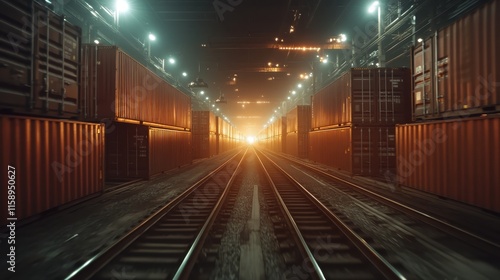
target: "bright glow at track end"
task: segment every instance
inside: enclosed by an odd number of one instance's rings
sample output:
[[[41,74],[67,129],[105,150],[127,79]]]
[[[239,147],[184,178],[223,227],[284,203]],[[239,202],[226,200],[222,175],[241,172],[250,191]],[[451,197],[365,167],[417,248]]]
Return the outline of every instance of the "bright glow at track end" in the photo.
[[[248,136],[246,139],[247,143],[250,145],[254,144],[255,140],[255,137],[253,136]]]

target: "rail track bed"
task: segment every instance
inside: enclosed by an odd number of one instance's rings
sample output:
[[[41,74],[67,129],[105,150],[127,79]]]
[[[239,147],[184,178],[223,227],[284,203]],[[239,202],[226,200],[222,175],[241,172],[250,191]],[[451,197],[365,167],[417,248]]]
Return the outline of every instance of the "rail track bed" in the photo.
[[[227,196],[229,187],[241,162],[244,157],[244,153],[240,152],[211,173],[200,180],[131,231],[111,246],[97,255],[71,274],[67,279],[180,279],[190,272],[199,253],[201,246],[223,203]]]
[[[360,227],[362,232],[374,239],[395,258],[399,259],[405,264],[405,268],[415,277],[423,279],[436,278],[460,279],[464,277],[468,279],[491,279],[500,275],[500,271],[494,267],[498,259],[500,246],[496,241],[467,230],[449,221],[439,218],[430,211],[425,211],[411,207],[411,203],[405,201],[412,198],[407,195],[401,195],[400,200],[393,197],[398,194],[386,195],[348,178],[333,174],[318,166],[305,163],[299,160],[272,153],[265,153],[287,171],[294,174],[294,178],[301,183],[320,200],[325,202],[328,209],[339,217],[346,223],[353,223]]]
[[[313,196],[288,174],[264,155],[259,154],[259,160],[270,182],[271,187],[276,198],[276,202],[280,205],[289,228],[294,230],[297,245],[304,257],[301,262],[295,266],[292,272],[296,276],[302,274],[310,274],[314,279],[402,279],[403,275],[386,259],[373,248],[366,239],[357,234],[349,225],[343,222],[335,215],[320,201]]]

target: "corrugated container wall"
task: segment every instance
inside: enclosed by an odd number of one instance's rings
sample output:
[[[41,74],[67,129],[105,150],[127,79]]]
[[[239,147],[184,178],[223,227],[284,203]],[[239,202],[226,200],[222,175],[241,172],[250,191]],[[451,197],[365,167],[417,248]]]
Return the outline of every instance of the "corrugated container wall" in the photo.
[[[191,162],[191,133],[182,131],[154,128],[142,125],[115,122],[108,126],[109,133],[106,134],[106,180],[115,181],[123,181],[135,178],[143,178],[148,179],[152,176],[162,172],[170,170]]]
[[[310,148],[309,155],[309,159],[321,163],[343,170],[353,175],[362,175],[376,177],[384,177],[389,172],[394,175],[396,169],[395,156],[395,127],[345,127],[341,128],[315,131],[310,132],[309,137]]]
[[[149,145],[150,149],[149,174],[151,176],[157,174],[180,167],[187,164],[190,164],[192,160],[192,151],[191,147],[192,143],[192,137],[190,132],[179,131],[156,128],[149,128]]]
[[[284,151],[289,154],[299,157],[304,158],[308,158],[309,142],[309,133],[311,125],[311,105],[299,105],[287,113],[286,120],[286,142],[286,148]]]
[[[498,169],[500,165],[500,117],[473,118],[402,125],[396,126],[397,159],[397,177],[391,179],[399,184],[487,209],[500,213],[500,173]]]
[[[133,120],[149,123],[173,126],[187,130],[191,130],[191,98],[175,88],[118,48],[113,46],[105,46],[85,45],[82,49],[82,56],[81,109],[83,118],[94,121],[101,121],[106,118],[114,121]]]
[[[234,127],[226,120],[217,116],[216,119],[216,126],[217,130],[216,137],[216,146],[217,154],[220,154],[230,150],[237,147],[240,143],[237,137],[238,134]]]
[[[411,90],[410,70],[405,68],[354,68],[322,89],[312,97],[312,128],[316,130],[340,126],[353,125],[361,125],[366,126],[370,125],[383,126],[393,125],[397,123],[405,123],[411,120],[410,104],[411,98]]]
[[[62,118],[76,117],[79,113],[78,103],[79,99],[79,74],[81,29],[66,22],[63,17],[57,15],[33,1],[22,0],[12,1],[2,1],[0,12],[0,71],[0,111],[4,113],[11,113]]]
[[[217,154],[216,143],[217,124],[215,115],[210,111],[192,111],[192,154],[193,158],[205,158],[213,156]]]
[[[0,164],[5,170],[0,176],[5,185],[2,189],[1,212],[2,224],[7,220],[7,201],[8,189],[15,191],[15,216],[18,220],[39,214],[45,211],[80,199],[90,195],[99,193],[103,190],[104,146],[104,125],[60,120],[9,116],[0,116],[0,129],[2,133],[0,140],[0,146],[2,150]]]
[[[275,152],[285,152],[286,148],[286,140],[287,122],[286,117],[279,117],[274,119],[272,123],[268,124],[266,128],[258,135],[259,142],[258,143],[259,145],[271,150]]]
[[[413,93],[413,119],[418,120],[469,116],[500,111],[500,92],[497,85],[500,80],[500,54],[498,50],[500,43],[497,28],[500,24],[500,1],[490,1],[445,28],[440,30],[433,36],[425,40],[414,48],[413,52],[412,69],[414,78]]]

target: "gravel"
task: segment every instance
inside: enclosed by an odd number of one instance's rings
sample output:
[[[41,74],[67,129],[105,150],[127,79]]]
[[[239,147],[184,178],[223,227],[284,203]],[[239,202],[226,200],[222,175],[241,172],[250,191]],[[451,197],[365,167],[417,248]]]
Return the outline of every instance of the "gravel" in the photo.
[[[280,166],[295,177],[302,184],[317,197],[326,201],[361,229],[400,261],[411,275],[410,279],[493,279],[499,275],[499,271],[486,263],[472,259],[467,259],[466,252],[459,253],[453,248],[446,248],[437,243],[435,248],[430,248],[428,241],[413,235],[411,231],[403,232],[394,225],[380,219],[375,215],[360,207],[351,197],[340,192],[333,186],[323,184],[299,171],[282,159],[274,158],[275,161],[280,162]],[[433,243],[433,238],[444,235],[433,230],[427,230],[424,234]],[[377,210],[384,212],[382,207],[378,207]]]
[[[261,190],[262,183],[260,181],[259,173],[256,165],[257,161],[254,153],[248,153],[248,156],[240,174],[243,178],[233,211],[228,222],[226,230],[223,234],[221,241],[221,245],[216,263],[210,279],[239,279],[240,252],[241,236],[245,234],[247,222],[250,218],[252,207],[253,190],[255,185],[259,186],[260,222],[260,235],[265,274],[266,279],[284,279],[285,265],[282,257],[279,251],[278,242],[274,235],[273,225],[267,211],[268,207],[265,202],[264,196]]]

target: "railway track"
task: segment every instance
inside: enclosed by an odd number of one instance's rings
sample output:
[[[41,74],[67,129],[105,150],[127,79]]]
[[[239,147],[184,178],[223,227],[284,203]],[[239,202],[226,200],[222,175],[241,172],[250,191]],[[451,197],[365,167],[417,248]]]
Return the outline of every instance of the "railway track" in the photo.
[[[492,240],[477,233],[464,229],[434,215],[412,207],[380,193],[344,178],[329,173],[312,165],[285,156],[274,154],[301,167],[316,173],[319,177],[323,178],[335,185],[338,190],[354,198],[364,204],[380,208],[377,204],[386,206],[405,216],[407,216],[439,230],[444,233],[452,236],[456,238],[488,253],[496,256],[500,255],[500,245],[497,240]],[[397,213],[385,210],[386,214],[394,217]]]
[[[304,258],[304,262],[291,273],[298,274],[307,274],[316,279],[406,279],[389,261],[383,257],[365,240],[334,214],[321,202],[317,199],[272,160],[258,152],[260,163],[269,181],[277,200],[286,218],[289,228],[293,230],[295,239]]]
[[[228,195],[231,185],[245,155],[247,151],[238,153],[212,172],[200,180],[136,227],[107,249],[99,253],[69,275],[66,279],[186,279],[197,258],[206,237],[221,207]]]

